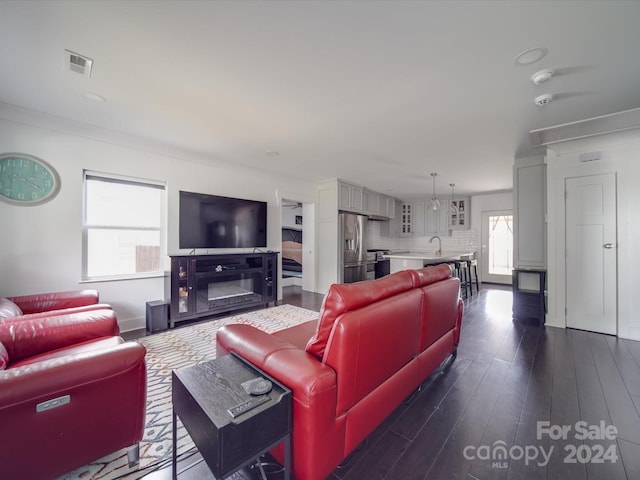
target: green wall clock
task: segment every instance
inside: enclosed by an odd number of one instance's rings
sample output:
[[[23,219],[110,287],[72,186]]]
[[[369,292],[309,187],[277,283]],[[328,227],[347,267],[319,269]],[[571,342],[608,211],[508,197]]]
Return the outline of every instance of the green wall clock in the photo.
[[[38,205],[53,199],[57,194],[60,188],[60,179],[54,168],[43,160],[30,155],[19,153],[0,154],[0,200],[15,205]]]

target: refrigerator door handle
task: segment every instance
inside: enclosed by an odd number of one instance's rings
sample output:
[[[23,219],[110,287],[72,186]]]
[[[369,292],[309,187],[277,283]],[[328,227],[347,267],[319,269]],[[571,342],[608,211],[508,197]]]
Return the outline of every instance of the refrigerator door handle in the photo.
[[[361,258],[360,249],[360,225],[358,221],[356,221],[355,224],[355,249],[357,258],[359,259]]]

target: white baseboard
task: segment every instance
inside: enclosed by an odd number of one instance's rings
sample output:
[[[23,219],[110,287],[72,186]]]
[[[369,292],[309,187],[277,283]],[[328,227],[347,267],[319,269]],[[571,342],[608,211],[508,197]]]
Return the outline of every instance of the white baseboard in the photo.
[[[290,286],[302,286],[302,278],[296,277],[288,277],[282,279],[282,285],[283,287]]]
[[[146,318],[134,318],[132,319],[122,320],[118,319],[118,324],[121,332],[127,332],[136,330],[145,329],[146,327]]]

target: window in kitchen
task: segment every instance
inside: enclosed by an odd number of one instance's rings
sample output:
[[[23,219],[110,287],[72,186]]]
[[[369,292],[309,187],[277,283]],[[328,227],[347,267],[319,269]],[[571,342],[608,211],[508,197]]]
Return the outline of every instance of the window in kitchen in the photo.
[[[131,278],[159,275],[164,271],[161,260],[165,242],[165,183],[131,178],[95,172],[84,171],[83,247],[83,280]]]

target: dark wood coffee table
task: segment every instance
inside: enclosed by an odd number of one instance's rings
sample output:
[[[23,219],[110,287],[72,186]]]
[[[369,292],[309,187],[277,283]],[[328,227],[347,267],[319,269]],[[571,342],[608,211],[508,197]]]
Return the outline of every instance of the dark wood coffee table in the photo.
[[[284,473],[286,480],[290,479],[291,433],[291,391],[239,356],[232,354],[197,365],[172,371],[173,427],[173,479],[177,478],[177,418],[179,417],[214,476],[221,479],[258,460],[260,456],[283,441],[285,450]],[[246,381],[260,377],[272,381],[272,390],[266,394],[256,396],[246,393],[241,384]],[[252,399],[262,403],[255,407],[232,416],[229,410]]]

